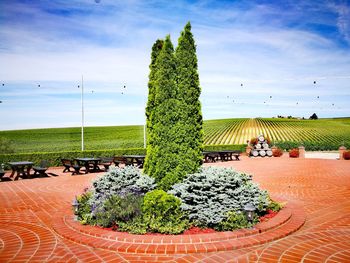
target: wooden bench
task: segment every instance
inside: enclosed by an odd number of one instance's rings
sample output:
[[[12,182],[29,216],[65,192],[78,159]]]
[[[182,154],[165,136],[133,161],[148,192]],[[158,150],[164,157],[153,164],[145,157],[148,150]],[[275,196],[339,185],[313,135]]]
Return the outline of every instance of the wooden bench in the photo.
[[[218,160],[225,161],[230,161],[234,160],[233,157],[236,160],[240,160],[239,158],[241,153],[240,151],[224,150],[220,151],[209,151],[203,152],[204,160],[204,162],[217,162]]]
[[[46,172],[48,168],[48,162],[45,160],[43,160],[41,161],[39,166],[34,166],[32,167],[34,171],[34,175],[39,175],[39,177],[49,176],[46,173]]]
[[[236,157],[235,158],[235,160],[241,160],[239,158],[241,154],[242,153],[232,153],[232,156]]]
[[[125,157],[121,156],[118,156],[114,157],[114,164],[119,167],[121,163],[122,164],[126,164],[127,161]]]
[[[5,175],[5,171],[4,170],[0,170],[0,181],[1,181],[3,176]]]
[[[204,162],[216,162],[218,160],[220,156],[218,152],[203,152],[204,158]]]
[[[103,166],[104,166],[105,171],[108,171],[109,167],[114,163],[115,157],[101,157],[101,160],[99,164]]]
[[[119,165],[123,164],[126,166],[135,166],[141,169],[143,168],[144,161],[145,159],[145,155],[124,155],[122,156],[118,156],[114,157],[114,162],[116,166],[121,166]]]
[[[72,174],[72,175],[76,174],[80,174],[80,172],[81,166],[78,164],[74,163],[74,161],[70,159],[61,159],[61,161],[64,167],[63,173],[68,171],[73,173]],[[73,171],[70,170],[70,168],[73,168]]]
[[[145,157],[145,155],[123,155],[123,156],[125,159],[125,165],[128,166],[134,166],[141,169],[143,168]]]
[[[221,150],[223,151],[219,151],[221,161],[232,161],[234,156],[235,160],[240,160],[239,157],[241,153],[240,151],[232,150]]]

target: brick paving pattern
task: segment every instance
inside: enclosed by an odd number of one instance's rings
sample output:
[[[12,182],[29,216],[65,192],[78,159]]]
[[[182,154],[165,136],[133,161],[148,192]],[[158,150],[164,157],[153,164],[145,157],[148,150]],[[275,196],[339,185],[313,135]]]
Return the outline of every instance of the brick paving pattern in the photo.
[[[274,199],[287,201],[287,206],[277,217],[250,230],[244,230],[227,233],[218,233],[183,236],[140,236],[108,231],[87,226],[82,226],[73,221],[71,205],[72,199],[84,190],[98,174],[92,174],[72,176],[68,173],[62,174],[62,168],[49,168],[50,177],[0,182],[0,262],[316,262],[350,262],[350,161],[311,159],[270,158],[252,159],[243,156],[241,161],[225,162],[205,165],[228,166],[240,171],[253,174],[253,180],[259,183],[262,188],[268,190]]]

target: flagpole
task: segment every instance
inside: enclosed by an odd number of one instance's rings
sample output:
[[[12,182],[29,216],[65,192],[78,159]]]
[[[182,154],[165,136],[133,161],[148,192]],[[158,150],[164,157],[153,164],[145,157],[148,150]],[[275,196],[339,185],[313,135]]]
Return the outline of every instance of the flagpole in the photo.
[[[144,148],[146,148],[146,122],[144,125]]]
[[[84,89],[83,76],[82,74],[81,93],[81,107],[82,115],[81,132],[81,151],[84,151]]]

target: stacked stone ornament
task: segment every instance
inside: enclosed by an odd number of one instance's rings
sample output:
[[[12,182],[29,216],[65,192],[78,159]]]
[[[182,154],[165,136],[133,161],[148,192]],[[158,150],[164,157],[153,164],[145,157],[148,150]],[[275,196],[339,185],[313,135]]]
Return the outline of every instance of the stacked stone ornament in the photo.
[[[264,157],[266,156],[271,157],[272,155],[272,151],[268,143],[268,142],[263,135],[259,135],[256,143],[253,147],[254,147],[251,152],[250,155],[254,157],[258,157],[259,156]]]

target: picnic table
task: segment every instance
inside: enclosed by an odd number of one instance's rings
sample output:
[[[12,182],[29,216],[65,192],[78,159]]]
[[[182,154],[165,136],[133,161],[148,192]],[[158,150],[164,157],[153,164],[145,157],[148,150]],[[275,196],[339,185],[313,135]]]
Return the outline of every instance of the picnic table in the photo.
[[[234,160],[233,157],[236,160],[241,160],[239,159],[240,153],[240,151],[232,150],[223,150],[219,151],[204,151],[203,154],[204,158],[204,162],[215,162],[219,160],[219,159],[222,161],[229,161]]]
[[[1,182],[2,178],[5,174],[5,173],[2,169],[0,172],[0,180]]]
[[[235,157],[235,160],[241,160],[239,159],[240,153],[241,152],[234,150],[221,150],[223,151],[218,151],[219,155],[220,155],[220,159],[223,161],[226,161],[233,160],[233,157]]]
[[[108,171],[109,167],[115,162],[115,157],[101,157],[101,162],[100,160],[99,165],[102,165],[103,166],[105,171]]]
[[[145,159],[145,155],[123,155],[126,161],[125,164],[128,165],[133,165],[138,167],[139,168],[143,168],[144,161]]]
[[[83,158],[75,158],[75,159],[78,163],[80,166],[84,166],[85,168],[85,173],[92,172],[100,172],[101,170],[99,166],[98,167],[100,160],[101,162],[101,158],[85,157]]]
[[[31,178],[30,171],[33,165],[33,162],[25,161],[21,161],[17,162],[11,162],[7,163],[11,166],[12,172],[10,176],[10,178],[13,178],[13,180],[18,180],[19,177],[25,178]]]
[[[204,162],[216,162],[220,157],[219,153],[215,151],[204,151],[203,154],[204,158]]]

